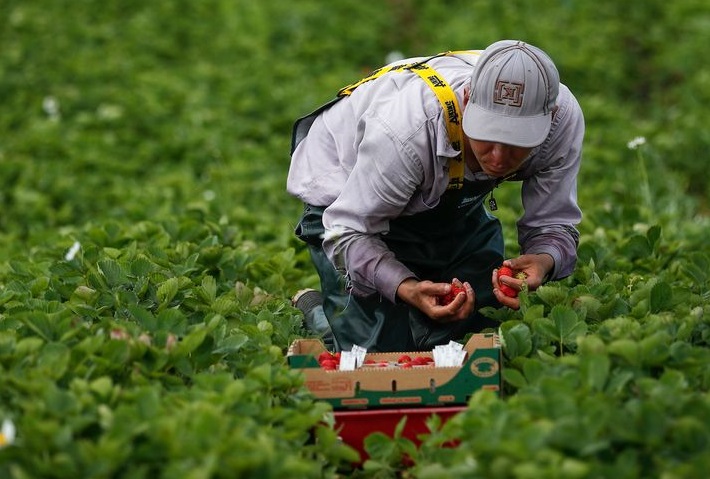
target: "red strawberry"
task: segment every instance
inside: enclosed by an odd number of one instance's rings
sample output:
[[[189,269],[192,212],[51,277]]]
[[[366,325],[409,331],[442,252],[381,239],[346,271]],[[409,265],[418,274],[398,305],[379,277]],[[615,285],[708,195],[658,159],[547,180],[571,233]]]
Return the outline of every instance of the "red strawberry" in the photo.
[[[507,266],[501,266],[498,270],[498,277],[505,276],[514,277],[515,273],[513,269]]]
[[[526,274],[521,271],[517,271],[507,266],[501,266],[498,270],[498,278],[499,288],[502,293],[507,296],[514,298],[518,296],[519,291],[501,282],[500,279],[503,276],[507,276],[522,280],[526,278]]]
[[[412,364],[415,365],[425,365],[429,363],[430,362],[430,358],[425,357],[421,356],[417,356],[412,360]]]
[[[321,367],[326,370],[333,370],[337,369],[338,365],[337,361],[334,359],[328,359],[321,362]]]
[[[400,356],[397,361],[399,363],[407,363],[412,361],[412,358],[408,355],[405,354],[405,355]]]
[[[463,285],[459,282],[452,282],[450,292],[446,294],[439,297],[439,304],[444,306],[450,304],[456,297],[460,293],[466,294],[466,291]]]
[[[514,298],[518,296],[518,291],[511,287],[505,284],[501,283],[499,283],[499,290],[506,296]]]
[[[334,354],[328,351],[325,351],[319,354],[317,359],[320,364],[327,360],[335,360],[336,358]]]

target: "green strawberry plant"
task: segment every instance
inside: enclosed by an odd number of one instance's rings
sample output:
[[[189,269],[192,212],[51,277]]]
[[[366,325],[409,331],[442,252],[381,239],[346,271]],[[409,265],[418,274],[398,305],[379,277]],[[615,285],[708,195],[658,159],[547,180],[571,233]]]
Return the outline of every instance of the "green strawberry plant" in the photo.
[[[0,477],[14,479],[33,477],[383,477],[648,478],[703,477],[710,466],[708,391],[710,387],[710,250],[705,152],[710,79],[701,62],[709,39],[701,0],[649,1],[643,9],[628,9],[623,3],[582,1],[552,5],[513,1],[495,6],[468,2],[256,2],[129,2],[118,7],[99,1],[63,2],[6,0],[0,4],[0,104],[0,404]],[[419,449],[399,431],[393,438],[376,433],[366,439],[371,458],[357,469],[357,452],[339,440],[332,409],[310,395],[300,375],[286,367],[285,353],[292,340],[308,335],[289,299],[297,289],[320,286],[307,249],[292,233],[303,206],[285,192],[292,121],[330,99],[335,91],[397,55],[425,55],[453,49],[482,47],[511,33],[547,49],[584,110],[587,129],[577,191],[583,214],[576,267],[569,277],[520,294],[520,310],[485,308],[482,313],[497,321],[503,347],[503,391],[474,393],[466,410],[445,423],[433,419]],[[505,182],[495,191],[508,257],[519,254],[515,225],[521,214],[519,183]]]

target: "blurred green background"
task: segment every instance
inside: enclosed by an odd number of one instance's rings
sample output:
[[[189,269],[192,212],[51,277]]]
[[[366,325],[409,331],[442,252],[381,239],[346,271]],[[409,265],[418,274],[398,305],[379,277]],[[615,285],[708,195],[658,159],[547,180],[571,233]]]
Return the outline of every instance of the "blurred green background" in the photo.
[[[704,0],[618,2],[605,0],[426,1],[422,0],[336,1],[157,0],[153,1],[3,1],[0,5],[0,222],[2,257],[76,227],[109,219],[129,222],[183,215],[214,218],[238,224],[250,238],[286,242],[300,206],[283,193],[292,121],[331,97],[337,89],[383,63],[391,51],[412,57],[452,49],[482,48],[501,38],[519,38],[544,48],[558,64],[563,81],[579,96],[588,124],[584,165],[580,180],[580,201],[588,215],[585,230],[643,220],[634,199],[644,180],[638,173],[638,157],[625,146],[634,136],[647,138],[644,155],[656,213],[691,219],[696,212],[707,213],[710,187],[706,178],[710,85],[710,68],[706,49],[710,39],[710,9]]]

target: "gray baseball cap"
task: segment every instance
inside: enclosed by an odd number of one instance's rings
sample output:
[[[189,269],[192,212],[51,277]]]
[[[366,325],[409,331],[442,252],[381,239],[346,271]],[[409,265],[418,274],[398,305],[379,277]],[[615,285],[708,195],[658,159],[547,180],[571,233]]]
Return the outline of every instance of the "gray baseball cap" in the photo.
[[[482,52],[472,74],[470,86],[470,96],[463,115],[463,130],[469,138],[524,147],[534,147],[543,143],[550,131],[552,112],[555,106],[559,90],[559,74],[553,62],[548,55],[537,47],[515,40],[503,40],[492,44]]]

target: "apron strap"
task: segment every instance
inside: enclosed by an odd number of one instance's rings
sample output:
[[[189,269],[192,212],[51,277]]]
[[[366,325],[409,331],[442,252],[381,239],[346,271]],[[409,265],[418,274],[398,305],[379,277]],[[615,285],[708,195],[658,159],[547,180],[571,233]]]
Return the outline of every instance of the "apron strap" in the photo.
[[[449,160],[449,181],[447,189],[461,189],[463,185],[465,164],[462,125],[462,113],[456,97],[452,89],[443,77],[427,64],[429,60],[442,56],[460,53],[475,53],[471,51],[450,51],[435,55],[423,61],[413,63],[396,65],[379,68],[364,78],[339,90],[336,97],[310,114],[297,120],[293,129],[291,154],[306,135],[317,115],[328,108],[341,99],[350,95],[359,86],[382,76],[387,73],[409,71],[418,75],[430,88],[435,94],[441,105],[445,115],[449,140],[453,148],[459,152],[457,156]]]

